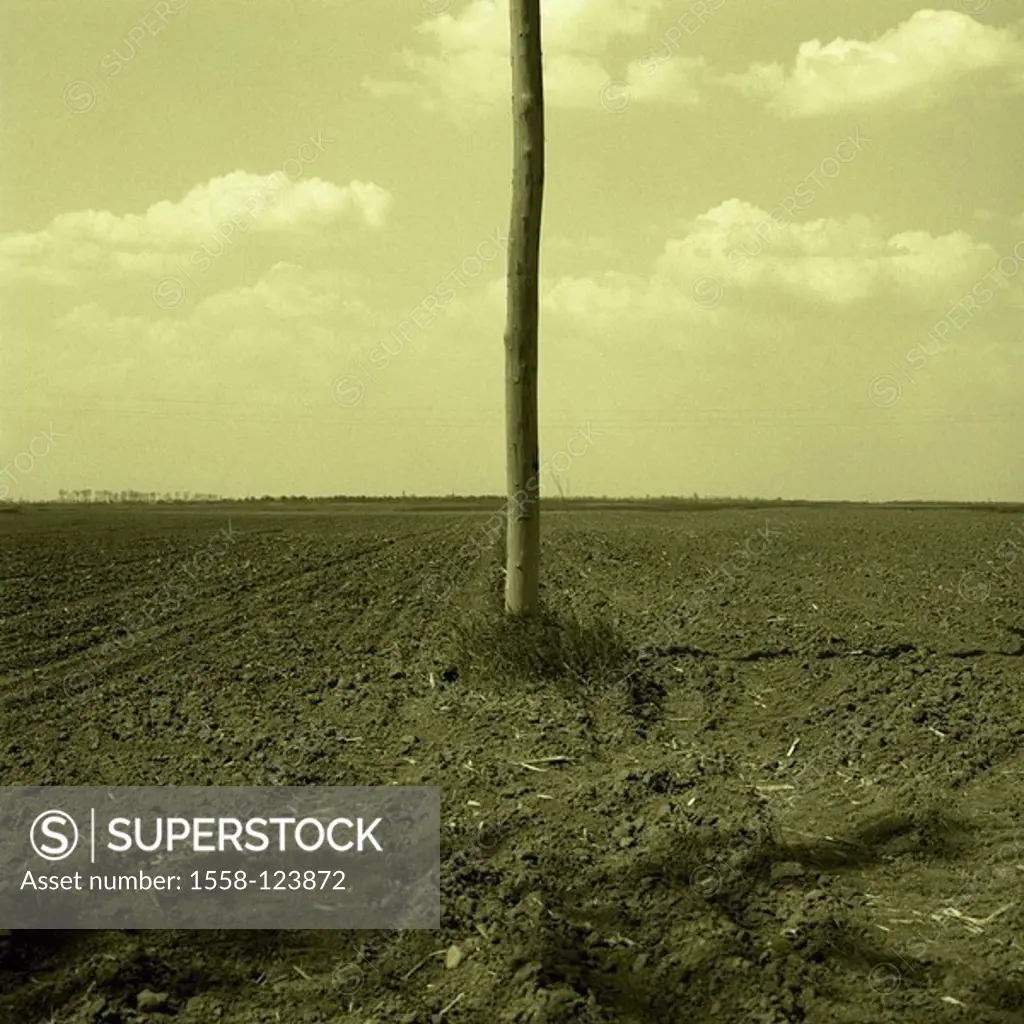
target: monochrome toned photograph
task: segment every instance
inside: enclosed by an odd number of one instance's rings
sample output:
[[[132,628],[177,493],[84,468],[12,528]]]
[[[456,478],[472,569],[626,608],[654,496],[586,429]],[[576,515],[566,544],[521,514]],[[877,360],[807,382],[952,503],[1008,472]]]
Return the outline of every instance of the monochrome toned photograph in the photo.
[[[1024,4],[1005,0],[493,0],[2,0],[0,37],[0,1024],[1022,1024],[1024,1010]]]

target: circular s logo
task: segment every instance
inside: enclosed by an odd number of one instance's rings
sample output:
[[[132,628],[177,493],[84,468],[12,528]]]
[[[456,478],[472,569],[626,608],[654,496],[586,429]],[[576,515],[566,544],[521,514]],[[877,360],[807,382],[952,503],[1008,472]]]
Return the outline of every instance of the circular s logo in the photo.
[[[720,282],[712,276],[706,275],[697,279],[692,283],[690,291],[693,302],[702,309],[710,309],[716,306],[722,299],[724,291]]]
[[[65,812],[58,810],[48,810],[37,816],[30,829],[30,841],[33,849],[38,856],[49,861],[58,861],[64,859],[74,852],[79,840],[78,828],[71,816]]]
[[[186,290],[180,279],[172,276],[165,276],[156,282],[152,290],[152,296],[155,303],[159,308],[167,310],[178,308],[186,299]]]
[[[77,114],[86,112],[92,109],[96,102],[96,92],[89,83],[83,80],[76,80],[67,85],[63,92],[63,101],[66,108],[71,112]]]
[[[868,391],[869,397],[873,404],[881,408],[890,408],[901,398],[902,388],[898,380],[893,375],[885,374],[876,377],[871,381]]]
[[[605,110],[614,113],[624,112],[632,103],[632,91],[626,82],[619,81],[608,81],[600,91],[600,101]]]
[[[895,991],[901,983],[901,973],[894,964],[887,962],[876,965],[871,971],[868,980],[873,991],[880,995],[888,995]]]
[[[971,602],[983,602],[987,600],[990,590],[989,583],[976,572],[969,571],[962,573],[957,589],[959,595],[963,600]]]
[[[354,407],[362,401],[365,389],[361,380],[353,375],[345,375],[333,381],[332,390],[333,398],[336,404],[343,407]]]

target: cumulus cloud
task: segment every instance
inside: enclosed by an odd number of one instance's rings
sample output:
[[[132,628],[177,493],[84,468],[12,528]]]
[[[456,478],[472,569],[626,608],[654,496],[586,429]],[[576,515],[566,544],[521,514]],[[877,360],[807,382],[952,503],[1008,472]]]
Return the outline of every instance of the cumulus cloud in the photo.
[[[545,291],[545,310],[577,320],[604,324],[618,317],[635,321],[670,314],[709,318],[770,304],[777,309],[781,298],[796,316],[801,307],[820,306],[840,309],[885,298],[888,307],[943,309],[966,293],[998,264],[1000,253],[961,230],[938,236],[918,229],[888,234],[870,217],[825,218],[779,226],[766,210],[733,198],[695,217],[682,236],[668,239],[648,276],[608,273],[558,279]],[[1017,274],[988,279],[995,293],[1020,289]]]
[[[53,339],[36,354],[49,379],[63,390],[91,393],[151,394],[156,391],[212,400],[234,391],[241,377],[246,381],[244,399],[279,397],[289,379],[322,378],[326,395],[333,370],[349,349],[361,352],[386,326],[385,320],[359,297],[367,283],[361,279],[281,261],[270,268],[253,284],[222,290],[201,301],[185,316],[116,315],[96,302],[81,304],[55,320]]]
[[[425,107],[479,114],[496,108],[506,109],[509,102],[509,0],[475,0],[459,13],[428,18],[419,28],[425,47],[403,50],[401,59]],[[601,58],[611,41],[620,36],[637,37],[649,27],[651,15],[664,7],[664,0],[542,0],[546,102],[553,107],[595,107],[602,87],[612,78]],[[362,86],[378,97],[406,94],[414,89],[409,81],[367,77]]]
[[[888,235],[869,217],[825,218],[799,223],[783,223],[758,207],[734,198],[698,216],[685,237],[668,240],[655,268],[658,277],[683,284],[704,273],[717,276],[739,293],[765,290],[815,302],[843,306],[889,293],[912,301],[936,302],[990,268],[1000,254],[961,230],[936,237],[925,231],[908,231]]]
[[[641,102],[667,104],[678,106],[699,106],[706,88],[706,84],[712,76],[706,60],[701,57],[674,57],[669,63],[660,63],[648,57],[633,62],[628,66],[626,83],[631,99]]]
[[[280,173],[260,175],[237,171],[196,186],[177,201],[158,201],[141,214],[116,214],[110,211],[89,209],[57,215],[43,231],[0,237],[0,278],[29,279],[51,284],[69,284],[81,281],[84,272],[157,274],[168,270],[185,251],[241,234],[300,234],[329,225],[345,224],[373,228],[383,226],[392,202],[390,192],[371,182],[353,181],[343,187],[315,177],[296,181]]]
[[[359,323],[365,325],[382,322],[364,301],[355,294],[356,282],[343,278],[329,270],[308,271],[300,265],[281,260],[272,266],[255,284],[236,287],[218,292],[198,303],[192,315],[197,323],[211,327],[257,318],[267,315],[285,320],[341,316],[346,323]]]
[[[1001,72],[1014,87],[1024,86],[1024,43],[1013,29],[988,26],[959,11],[924,9],[872,40],[836,38],[826,43],[814,38],[801,44],[793,62],[756,62],[740,72],[725,72],[711,67],[703,57],[682,56],[671,32],[662,32],[663,45],[628,63],[625,78],[632,100],[666,105],[695,106],[725,92],[747,96],[781,118],[811,117],[893,103],[912,111],[949,99],[967,76]],[[508,0],[475,0],[461,14],[430,18],[420,28],[424,46],[402,52],[405,79],[366,79],[363,84],[374,96],[418,95],[426,107],[475,114],[508,106]],[[610,73],[609,46],[618,38],[640,39],[657,25],[652,16],[665,8],[659,0],[551,0],[543,9],[547,101],[551,107],[598,109],[603,88],[621,76]]]
[[[890,103],[918,109],[947,98],[955,86],[967,76],[985,71],[1004,70],[1018,79],[1024,66],[1024,45],[1013,30],[983,25],[960,11],[924,9],[872,41],[837,38],[826,44],[816,39],[802,43],[791,67],[775,63],[754,64],[742,73],[718,76],[718,82],[750,97],[764,100],[773,112],[784,117],[806,117]]]
[[[568,276],[558,279],[546,293],[544,299],[545,308],[551,312],[573,318],[604,319],[637,312],[648,292],[648,285],[639,277],[610,271],[596,276]]]

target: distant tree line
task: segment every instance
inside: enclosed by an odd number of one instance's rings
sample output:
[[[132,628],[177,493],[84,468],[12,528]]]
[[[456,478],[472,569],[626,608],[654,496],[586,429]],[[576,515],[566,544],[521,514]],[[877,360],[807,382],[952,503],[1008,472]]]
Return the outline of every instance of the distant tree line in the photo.
[[[412,494],[386,495],[344,494],[311,496],[303,495],[253,495],[242,498],[226,498],[218,494],[187,491],[164,492],[129,490],[87,489],[59,489],[58,501],[64,503],[119,504],[166,504],[190,502],[215,503],[284,503],[288,502],[382,504],[399,501],[422,503],[490,504],[504,502],[503,496],[497,494],[447,495]],[[913,507],[995,507],[1020,508],[1016,503],[977,501],[929,501],[910,499],[882,501],[819,501],[807,499],[747,497],[700,495],[695,493],[689,496],[675,495],[649,495],[626,498],[605,495],[549,496],[542,499],[545,504],[583,507],[607,504],[654,509],[784,506],[807,507],[844,506]],[[0,501],[0,505],[18,504],[8,499]]]
[[[215,494],[186,491],[164,492],[150,491],[146,492],[129,489],[117,491],[105,489],[62,489],[58,490],[58,501],[69,503],[169,503],[198,501],[203,502],[213,502],[225,500],[219,495]]]

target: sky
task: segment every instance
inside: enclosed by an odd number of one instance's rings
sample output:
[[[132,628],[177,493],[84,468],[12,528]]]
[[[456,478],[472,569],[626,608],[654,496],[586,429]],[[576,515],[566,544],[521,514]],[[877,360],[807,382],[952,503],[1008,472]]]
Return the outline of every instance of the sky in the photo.
[[[0,11],[3,69],[0,85],[0,498],[35,501],[86,488],[254,494],[501,494],[505,487],[504,418],[505,249],[511,198],[512,138],[507,0],[156,0],[8,0]],[[925,7],[901,0],[543,0],[547,157],[541,261],[540,378],[542,493],[553,495],[722,495],[842,500],[1024,500],[1024,336],[1024,17],[1003,0],[968,0]]]

